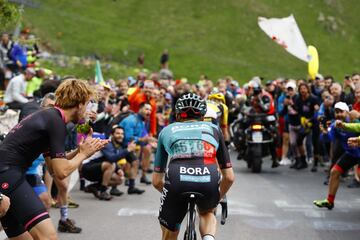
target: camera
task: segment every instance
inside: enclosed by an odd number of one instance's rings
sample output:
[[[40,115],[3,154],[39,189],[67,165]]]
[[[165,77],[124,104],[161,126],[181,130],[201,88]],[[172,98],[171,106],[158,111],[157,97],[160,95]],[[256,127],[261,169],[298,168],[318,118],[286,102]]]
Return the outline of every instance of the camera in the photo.
[[[292,98],[288,95],[286,95],[286,99],[289,99]]]

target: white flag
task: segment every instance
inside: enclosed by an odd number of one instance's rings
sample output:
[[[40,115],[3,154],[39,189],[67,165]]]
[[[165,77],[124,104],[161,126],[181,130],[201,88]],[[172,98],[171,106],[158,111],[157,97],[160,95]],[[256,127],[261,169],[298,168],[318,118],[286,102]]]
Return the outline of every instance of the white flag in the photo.
[[[305,42],[298,26],[293,15],[288,16],[290,17],[284,18],[275,18],[267,19],[263,17],[259,17],[258,20],[259,27],[274,41],[283,47],[287,51],[296,57],[306,62],[309,61],[307,53],[307,46]]]

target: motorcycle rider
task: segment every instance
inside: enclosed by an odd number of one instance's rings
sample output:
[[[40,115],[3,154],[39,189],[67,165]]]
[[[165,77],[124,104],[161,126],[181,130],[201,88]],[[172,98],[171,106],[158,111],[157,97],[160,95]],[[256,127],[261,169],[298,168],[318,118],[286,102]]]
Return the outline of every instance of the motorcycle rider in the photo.
[[[252,89],[252,93],[249,98],[247,103],[248,107],[248,113],[252,114],[257,113],[264,113],[268,115],[275,115],[275,106],[273,98],[271,94],[262,89],[261,85],[255,81],[250,83]],[[278,138],[276,130],[276,121],[270,122],[268,126],[272,135],[274,140],[274,144],[269,144],[273,163],[272,164],[272,168],[275,168],[279,166],[276,155],[276,145],[278,141],[277,138]],[[246,149],[245,138],[245,131],[243,131],[249,127],[249,120],[246,118],[240,123],[241,125],[239,129],[241,137],[240,138],[240,146],[245,147]],[[245,153],[244,147],[240,152],[238,158],[239,160],[242,156],[241,155]]]

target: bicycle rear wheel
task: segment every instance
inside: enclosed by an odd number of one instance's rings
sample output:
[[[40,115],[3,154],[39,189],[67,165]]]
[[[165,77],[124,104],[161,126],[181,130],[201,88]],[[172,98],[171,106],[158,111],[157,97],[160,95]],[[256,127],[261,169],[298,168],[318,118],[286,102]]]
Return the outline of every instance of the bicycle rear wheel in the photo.
[[[195,210],[195,206],[194,202],[190,202],[189,210],[188,214],[186,231],[185,232],[184,236],[184,240],[196,240],[195,222],[196,214]]]

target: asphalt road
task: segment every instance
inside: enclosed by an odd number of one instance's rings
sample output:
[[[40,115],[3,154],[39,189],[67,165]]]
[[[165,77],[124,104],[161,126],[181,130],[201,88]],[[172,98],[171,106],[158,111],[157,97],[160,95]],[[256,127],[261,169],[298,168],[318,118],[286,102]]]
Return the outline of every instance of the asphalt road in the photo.
[[[217,239],[250,239],[303,240],[308,239],[315,240],[319,239],[330,240],[360,239],[360,189],[348,189],[345,185],[349,180],[343,183],[338,193],[335,207],[332,211],[316,208],[311,204],[314,199],[326,198],[327,186],[322,185],[325,175],[323,169],[316,173],[311,173],[309,169],[298,171],[292,170],[287,167],[280,167],[276,169],[270,169],[270,159],[264,163],[262,174],[254,174],[249,171],[243,161],[233,160],[234,169],[236,174],[236,181],[228,195],[229,203],[229,216],[225,226],[218,225]],[[138,196],[125,194],[108,202],[99,201],[91,195],[79,191],[77,184],[70,194],[81,206],[77,209],[70,209],[70,218],[76,219],[77,224],[84,229],[81,234],[68,234],[60,233],[59,238],[65,240],[76,239],[80,240],[105,239],[132,239],[136,240],[145,239],[160,239],[160,228],[156,217],[158,209],[160,194],[150,186],[138,184],[140,188],[146,189],[145,194]],[[56,227],[59,217],[59,210],[52,209],[51,214]],[[125,187],[121,185],[120,190],[125,191]],[[235,159],[235,155],[231,153],[232,159]]]

